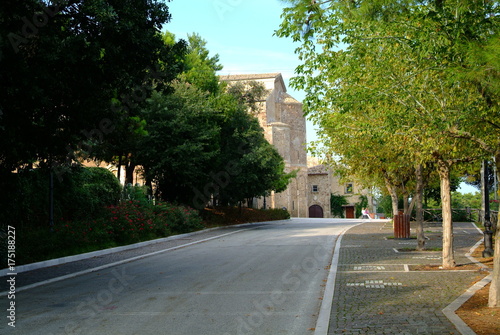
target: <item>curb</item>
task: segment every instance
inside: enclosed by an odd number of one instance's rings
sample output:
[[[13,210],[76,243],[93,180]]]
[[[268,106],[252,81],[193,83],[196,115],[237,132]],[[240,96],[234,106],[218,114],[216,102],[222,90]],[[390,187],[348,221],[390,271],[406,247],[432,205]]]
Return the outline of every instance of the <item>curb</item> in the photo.
[[[475,284],[471,287],[463,294],[454,301],[449,305],[442,310],[446,317],[452,322],[459,332],[463,335],[477,335],[455,312],[458,309],[470,298],[479,290],[488,284],[492,278],[490,274],[480,281]]]
[[[329,273],[327,278],[326,287],[323,297],[318,317],[316,323],[314,335],[326,335],[328,332],[330,321],[331,311],[335,289],[335,284],[336,278],[341,244],[342,238],[346,232],[355,227],[363,224],[365,222],[361,222],[344,230],[337,236],[334,247]]]
[[[455,312],[457,310],[479,290],[492,281],[492,275],[490,274],[472,286],[464,293],[456,299],[449,305],[442,310],[443,313],[462,335],[477,335]],[[483,241],[481,238],[469,251],[469,252],[464,255],[473,262],[483,268],[488,268],[484,265],[471,256],[472,254],[479,246]],[[473,222],[472,225],[482,233],[482,232]]]

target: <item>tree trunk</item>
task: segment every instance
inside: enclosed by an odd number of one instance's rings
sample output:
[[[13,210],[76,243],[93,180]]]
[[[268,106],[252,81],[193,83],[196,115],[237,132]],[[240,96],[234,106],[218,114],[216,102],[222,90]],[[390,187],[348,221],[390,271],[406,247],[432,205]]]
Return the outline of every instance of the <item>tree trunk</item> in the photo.
[[[247,198],[247,207],[249,208],[253,208],[253,197],[251,198]]]
[[[409,209],[409,202],[408,200],[409,196],[408,192],[405,191],[403,195],[403,209],[404,213],[410,214],[411,216],[411,213],[408,213]]]
[[[490,285],[488,307],[500,307],[500,229],[497,229],[496,237],[495,239],[493,265],[492,281]]]
[[[438,164],[438,171],[440,178],[441,203],[442,207],[442,216],[443,220],[442,224],[443,228],[443,268],[452,268],[456,266],[453,247],[453,226],[451,212],[452,214],[451,203],[450,172],[450,163],[439,159]]]
[[[397,194],[396,187],[388,181],[388,179],[385,180],[386,186],[391,197],[392,208],[393,216],[398,214],[399,211],[398,206],[398,198]]]
[[[413,197],[409,205],[407,211],[403,214],[407,214],[410,215],[411,218],[411,214],[412,214],[415,207],[416,200],[416,196],[413,196]]]
[[[500,307],[500,229],[496,229],[496,234],[494,249],[492,281],[490,285],[488,307]],[[500,152],[495,156],[496,172],[498,173],[500,170]],[[498,228],[498,219],[500,219],[500,215],[498,215],[497,224]]]
[[[422,173],[422,165],[419,164],[416,168],[415,172],[416,176],[416,189],[414,199],[412,199],[412,204],[416,204],[416,225],[417,241],[418,245],[417,246],[417,250],[425,250],[425,238],[423,226],[423,195],[424,183]],[[411,208],[414,206],[410,206]]]
[[[147,194],[150,200],[153,201],[154,196],[153,189],[153,184],[151,179],[147,177],[145,179],[145,184],[147,188]],[[145,175],[146,176],[147,176],[146,172]]]

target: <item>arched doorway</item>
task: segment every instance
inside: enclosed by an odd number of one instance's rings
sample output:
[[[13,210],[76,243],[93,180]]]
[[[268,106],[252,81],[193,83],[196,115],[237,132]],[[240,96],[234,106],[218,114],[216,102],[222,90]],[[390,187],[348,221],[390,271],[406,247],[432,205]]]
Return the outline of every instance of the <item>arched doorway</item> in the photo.
[[[321,206],[317,205],[313,205],[309,207],[309,217],[312,218],[323,218],[323,210]]]

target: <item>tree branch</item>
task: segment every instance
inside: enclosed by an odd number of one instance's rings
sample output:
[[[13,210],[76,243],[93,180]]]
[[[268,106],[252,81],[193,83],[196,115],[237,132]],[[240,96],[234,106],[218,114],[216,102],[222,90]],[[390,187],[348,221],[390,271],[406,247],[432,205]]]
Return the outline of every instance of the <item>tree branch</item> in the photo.
[[[460,131],[456,129],[450,129],[444,132],[451,137],[455,138],[468,139],[473,141],[479,144],[484,150],[493,154],[495,154],[497,150],[495,150],[483,140],[473,135],[469,132],[464,131]]]

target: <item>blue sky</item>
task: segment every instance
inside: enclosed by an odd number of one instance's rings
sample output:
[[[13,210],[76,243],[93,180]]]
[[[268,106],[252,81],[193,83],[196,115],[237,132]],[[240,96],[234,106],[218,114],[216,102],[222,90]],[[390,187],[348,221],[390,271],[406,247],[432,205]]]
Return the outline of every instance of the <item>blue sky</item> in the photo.
[[[172,19],[164,28],[175,34],[177,38],[187,38],[188,33],[198,33],[207,43],[207,47],[212,55],[219,54],[220,62],[225,68],[218,73],[222,75],[235,74],[266,73],[278,72],[282,73],[289,94],[299,101],[303,100],[305,95],[304,91],[294,91],[289,84],[289,79],[294,75],[294,71],[299,62],[294,50],[298,46],[290,39],[279,38],[273,35],[274,31],[278,29],[281,22],[280,16],[285,5],[280,0],[175,0],[168,3]],[[308,122],[307,135],[308,141],[315,140],[315,132],[310,121]]]
[[[214,54],[219,54],[221,63],[224,67],[220,74],[281,72],[287,80],[292,76],[295,68],[299,63],[294,51],[296,45],[289,39],[284,39],[273,36],[274,31],[279,28],[281,21],[280,17],[284,5],[279,0],[174,0],[168,4],[172,17],[171,22],[164,27],[175,34],[177,38],[186,38],[187,34],[195,32],[207,41],[207,48]]]

